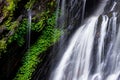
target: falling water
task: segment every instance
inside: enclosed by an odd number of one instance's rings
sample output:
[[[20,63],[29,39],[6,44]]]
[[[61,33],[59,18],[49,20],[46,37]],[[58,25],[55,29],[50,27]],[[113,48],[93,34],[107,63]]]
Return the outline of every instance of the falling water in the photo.
[[[114,2],[114,3],[110,11],[113,11],[117,3],[118,2]]]
[[[68,48],[64,54],[63,57],[60,62],[54,74],[58,74],[52,79],[55,80],[78,80],[76,79],[86,80],[88,79],[89,71],[90,61],[90,57],[93,45],[93,41],[94,39],[95,33],[98,17],[93,17],[87,22],[88,23],[84,25],[80,28],[79,29],[74,35],[68,47]],[[69,70],[66,69],[71,68],[73,69],[71,70],[69,71],[71,72],[68,72]],[[81,73],[81,76],[78,76],[78,74],[80,75]],[[74,60],[69,60],[72,59]],[[67,72],[67,76],[66,74]],[[68,77],[65,77],[66,76]]]
[[[101,26],[100,38],[99,39],[98,53],[97,58],[98,56],[97,61],[97,67],[98,65],[97,69],[98,67],[98,72],[102,71],[101,70],[101,66],[100,63],[101,65],[102,52],[104,48],[104,43],[106,32],[108,20],[108,16],[104,15],[102,16],[103,20]],[[104,54],[104,53],[103,52],[103,54]]]
[[[115,12],[113,11],[115,6],[116,6],[116,2],[115,1],[110,11],[112,11],[111,16],[109,16],[105,14],[99,14],[97,13],[102,13],[98,11],[103,11],[104,8],[100,6],[99,10],[100,9],[103,9],[97,11],[95,16],[93,15],[77,30],[71,39],[67,48],[57,67],[53,73],[52,72],[52,76],[50,80],[120,80],[120,58],[120,30],[119,26],[117,24],[117,12]],[[106,4],[105,2],[104,6]],[[101,19],[101,24],[100,22]]]
[[[82,23],[84,21],[84,17],[85,11],[86,0],[83,0],[83,6],[82,17]]]
[[[28,10],[28,50],[30,48],[30,44],[31,32],[31,10]]]

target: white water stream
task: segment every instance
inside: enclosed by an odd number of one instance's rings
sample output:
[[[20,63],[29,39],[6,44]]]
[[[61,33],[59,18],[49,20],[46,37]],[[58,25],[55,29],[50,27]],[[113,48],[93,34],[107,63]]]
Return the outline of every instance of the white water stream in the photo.
[[[52,75],[53,77],[49,80],[120,80],[119,75],[120,77],[120,29],[118,25],[117,27],[117,13],[115,12],[112,13],[112,17],[108,17],[107,15],[103,15],[102,16],[101,11],[103,11],[105,4],[106,6],[106,0],[103,7],[103,5],[100,5],[99,9],[97,10],[95,14],[90,17],[75,33],[71,39],[69,43],[68,47],[55,70]],[[117,3],[114,3],[112,8],[111,9],[112,12],[114,8],[116,4]],[[99,20],[100,18],[100,14],[102,19],[101,24]],[[117,29],[119,29],[118,31],[117,33]],[[99,23],[99,27],[98,25]]]

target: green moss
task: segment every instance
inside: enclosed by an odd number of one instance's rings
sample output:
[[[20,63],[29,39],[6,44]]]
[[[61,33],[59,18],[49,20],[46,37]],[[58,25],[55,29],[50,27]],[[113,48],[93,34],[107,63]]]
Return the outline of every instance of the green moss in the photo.
[[[0,56],[1,54],[1,53],[6,51],[7,43],[6,45],[6,40],[4,38],[0,40]]]
[[[17,5],[17,3],[21,0],[6,0],[6,6],[5,4],[2,10],[3,18],[7,18],[6,19],[3,24],[4,27],[5,25],[7,29],[10,30],[11,26],[13,27],[17,26],[18,22],[17,24],[18,21],[12,22],[13,15],[13,11],[14,12]],[[8,34],[9,36],[9,33]]]
[[[28,2],[27,3],[25,6],[26,9],[31,9],[33,5],[35,2],[36,1],[38,0],[31,0]]]
[[[7,21],[9,22],[5,22],[7,23],[1,26],[5,26],[5,27],[9,32],[3,35],[2,34],[2,39],[0,41],[0,52],[5,52],[6,49],[12,35],[14,35],[15,31],[18,26],[19,22],[17,21],[11,22]]]
[[[9,30],[15,30],[19,25],[19,21],[13,21],[15,22],[10,22],[10,25],[8,27]]]
[[[37,32],[39,32],[46,26],[46,22],[48,18],[49,13],[48,12],[48,11],[44,12],[43,12],[34,17],[33,20],[37,20],[39,21],[37,23],[33,23],[34,27],[31,27],[31,29]],[[37,18],[39,15],[40,19],[39,20]]]
[[[33,28],[32,26],[32,30],[33,30],[37,32],[40,32],[44,27],[45,19],[43,19],[39,20],[36,24],[32,24],[35,26]]]
[[[3,12],[4,17],[6,17],[8,15],[11,17],[13,15],[13,11],[15,11],[16,6],[18,2],[19,1],[21,0],[6,0],[7,5],[5,7],[4,5]]]
[[[3,24],[7,27],[11,26],[11,19],[13,18],[6,20],[7,21]]]
[[[23,19],[21,23],[20,23],[17,21],[13,22],[13,24],[12,25],[8,27],[10,31],[13,31],[13,35],[12,33],[8,39],[8,42],[9,44],[13,42],[14,41],[16,41],[19,46],[22,46],[24,44],[25,40],[24,39],[24,35],[26,34],[27,30],[27,19]]]
[[[55,24],[55,15],[54,15],[50,18],[48,18],[46,25],[44,29],[43,31],[42,29],[42,34],[34,45],[32,45],[32,46],[28,51],[25,56],[23,61],[23,65],[19,70],[15,78],[13,79],[16,80],[30,80],[31,78],[32,73],[35,71],[37,64],[41,62],[43,60],[41,59],[40,59],[37,57],[45,51],[59,39],[60,35],[60,31],[61,30],[57,29],[54,28]]]
[[[9,29],[12,33],[9,38],[8,41],[9,44],[13,42],[14,41],[16,41],[19,46],[22,46],[23,45],[25,41],[24,36],[27,32],[28,21],[25,17],[21,22],[22,23],[17,22],[19,21],[9,22],[10,21],[6,22],[6,27],[7,25],[8,31]],[[42,31],[45,26],[49,25],[50,26],[54,26],[53,23],[54,23],[55,15],[52,15],[54,16],[48,19],[48,16],[46,15],[50,15],[49,14],[48,10],[47,12],[42,12],[40,16],[41,17],[39,21],[38,19],[38,22],[33,22],[32,20],[31,26],[31,30],[35,32],[39,32]]]
[[[7,10],[12,11],[16,10],[15,9],[15,7],[14,0],[7,0],[7,1],[9,5],[7,8],[6,6]]]

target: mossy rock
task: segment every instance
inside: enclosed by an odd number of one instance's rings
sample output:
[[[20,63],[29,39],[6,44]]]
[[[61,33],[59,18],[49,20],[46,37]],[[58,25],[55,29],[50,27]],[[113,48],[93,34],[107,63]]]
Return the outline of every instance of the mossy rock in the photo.
[[[7,43],[6,45],[6,40],[5,39],[1,39],[0,42],[0,56],[1,54],[1,53],[6,51]]]

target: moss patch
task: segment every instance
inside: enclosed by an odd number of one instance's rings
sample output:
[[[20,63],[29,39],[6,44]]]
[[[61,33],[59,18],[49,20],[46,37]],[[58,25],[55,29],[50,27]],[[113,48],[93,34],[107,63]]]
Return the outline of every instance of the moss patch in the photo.
[[[4,18],[9,15],[11,18],[13,14],[13,10],[14,12],[17,4],[20,0],[6,0],[6,4],[7,3],[5,7],[4,5],[3,12]]]
[[[36,1],[38,0],[31,0],[28,2],[27,3],[25,6],[26,9],[31,9],[33,5],[35,2]]]
[[[7,46],[6,41],[4,38],[0,40],[0,56],[2,52],[5,52]]]

